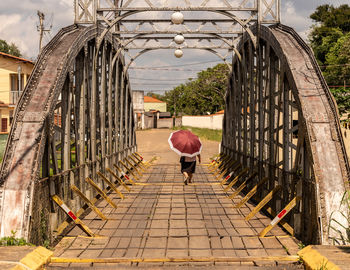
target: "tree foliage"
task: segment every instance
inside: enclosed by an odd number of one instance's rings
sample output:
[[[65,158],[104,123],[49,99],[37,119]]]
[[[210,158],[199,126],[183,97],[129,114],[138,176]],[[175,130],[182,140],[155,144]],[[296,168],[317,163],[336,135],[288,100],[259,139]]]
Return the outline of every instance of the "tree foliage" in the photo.
[[[0,52],[6,53],[14,56],[21,57],[22,55],[18,47],[13,43],[9,44],[4,40],[1,40],[0,38]]]
[[[337,102],[340,114],[350,112],[350,95],[348,95],[350,89],[343,85],[350,85],[350,6],[346,5],[342,5],[338,7],[326,4],[318,7],[315,12],[310,15],[310,18],[316,23],[313,27],[309,37],[311,42],[311,46],[314,52],[316,58],[321,67],[324,76]]]
[[[150,97],[152,97],[158,99],[158,100],[162,100],[163,97],[164,96],[153,92],[148,92],[146,95]]]
[[[191,79],[187,82],[178,86],[172,90],[168,92],[162,97],[160,99],[167,102],[168,110],[173,114],[180,115],[178,114],[198,115],[211,114],[223,109],[225,104],[225,95],[227,87],[227,81],[229,70],[226,64],[219,64],[206,70],[202,71],[197,74],[197,79],[193,80]]]
[[[325,77],[327,81],[331,85],[342,85],[350,76],[350,32],[349,32],[338,39],[329,50],[329,51],[326,55],[326,66],[324,70]]]

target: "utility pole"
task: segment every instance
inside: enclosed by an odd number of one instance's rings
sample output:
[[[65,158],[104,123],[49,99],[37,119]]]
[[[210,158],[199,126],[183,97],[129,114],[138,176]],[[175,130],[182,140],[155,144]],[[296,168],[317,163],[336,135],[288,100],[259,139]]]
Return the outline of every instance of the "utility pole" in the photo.
[[[44,24],[45,14],[40,11],[38,9],[37,14],[39,18],[39,26],[37,26],[37,30],[39,33],[39,53],[41,52],[42,46],[42,41],[44,32],[50,32],[52,26],[51,25],[50,29],[45,29]]]
[[[21,64],[19,64],[17,69],[18,75],[18,90],[16,94],[16,103],[14,104],[17,104],[20,94],[21,96],[22,86],[22,79],[21,81],[22,71]]]

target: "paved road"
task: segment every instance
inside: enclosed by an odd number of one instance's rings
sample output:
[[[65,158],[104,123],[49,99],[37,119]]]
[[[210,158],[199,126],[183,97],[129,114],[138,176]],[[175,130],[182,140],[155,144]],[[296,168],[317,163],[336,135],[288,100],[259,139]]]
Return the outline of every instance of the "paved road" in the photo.
[[[159,163],[164,164],[173,164],[179,162],[179,156],[175,152],[171,150],[168,143],[168,139],[170,134],[174,130],[165,129],[152,129],[150,130],[136,131],[137,138],[138,150],[147,160],[155,156],[160,156]],[[219,152],[219,142],[211,141],[202,139],[203,148],[202,149],[202,159],[204,163],[208,162],[209,160]]]

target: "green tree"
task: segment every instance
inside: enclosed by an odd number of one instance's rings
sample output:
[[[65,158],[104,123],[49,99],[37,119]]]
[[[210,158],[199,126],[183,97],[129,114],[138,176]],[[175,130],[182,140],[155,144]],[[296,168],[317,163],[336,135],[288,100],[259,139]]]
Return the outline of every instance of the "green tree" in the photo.
[[[9,44],[4,40],[1,40],[0,38],[0,52],[6,53],[14,56],[21,57],[22,55],[18,47],[13,43]]]
[[[169,111],[178,115],[179,113],[193,115],[201,115],[214,113],[220,110],[224,109],[225,101],[225,95],[227,87],[227,80],[229,72],[229,68],[224,64],[219,64],[206,70],[202,71],[197,74],[197,79],[193,80],[191,79],[186,83],[178,86],[164,95],[163,101],[167,102]]]
[[[309,37],[311,42],[311,46],[325,78],[338,105],[339,113],[344,114],[350,111],[350,97],[349,93],[350,89],[343,85],[350,84],[350,7],[347,5],[342,5],[338,7],[335,7],[331,5],[321,5],[309,16],[316,23],[313,27]]]
[[[350,79],[350,31],[348,34],[344,35],[337,40],[329,50],[329,51],[326,55],[326,67],[324,70],[324,74],[328,84],[333,85],[342,85],[346,83],[346,81]]]
[[[350,83],[350,32],[342,37],[337,40],[337,41],[326,55],[326,68],[324,71],[324,75],[330,87],[332,93],[337,102],[339,113],[342,115],[350,112],[350,88],[345,86]]]
[[[343,5],[336,7],[327,4],[317,7],[316,11],[309,16],[316,24],[313,26],[309,36],[311,42],[311,46],[320,65],[325,65],[326,55],[335,42],[344,34],[348,33],[350,30],[350,7],[347,5]]]
[[[158,93],[148,92],[146,95],[150,97],[151,97],[161,100],[163,99],[163,95],[157,94]]]

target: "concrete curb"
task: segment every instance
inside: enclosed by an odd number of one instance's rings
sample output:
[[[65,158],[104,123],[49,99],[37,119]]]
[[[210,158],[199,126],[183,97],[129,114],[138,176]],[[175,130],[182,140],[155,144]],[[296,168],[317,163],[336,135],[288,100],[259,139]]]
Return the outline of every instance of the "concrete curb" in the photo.
[[[20,260],[19,264],[12,268],[12,270],[28,270],[28,269],[32,270],[41,269],[41,267],[49,261],[53,254],[53,252],[43,247],[39,246],[34,250],[26,255],[25,257]]]
[[[313,245],[309,245],[301,250],[297,253],[299,255],[305,266],[305,269],[310,270],[322,269],[333,270],[340,270],[340,268],[335,264],[329,260],[324,256],[320,254],[317,250],[313,249]]]

